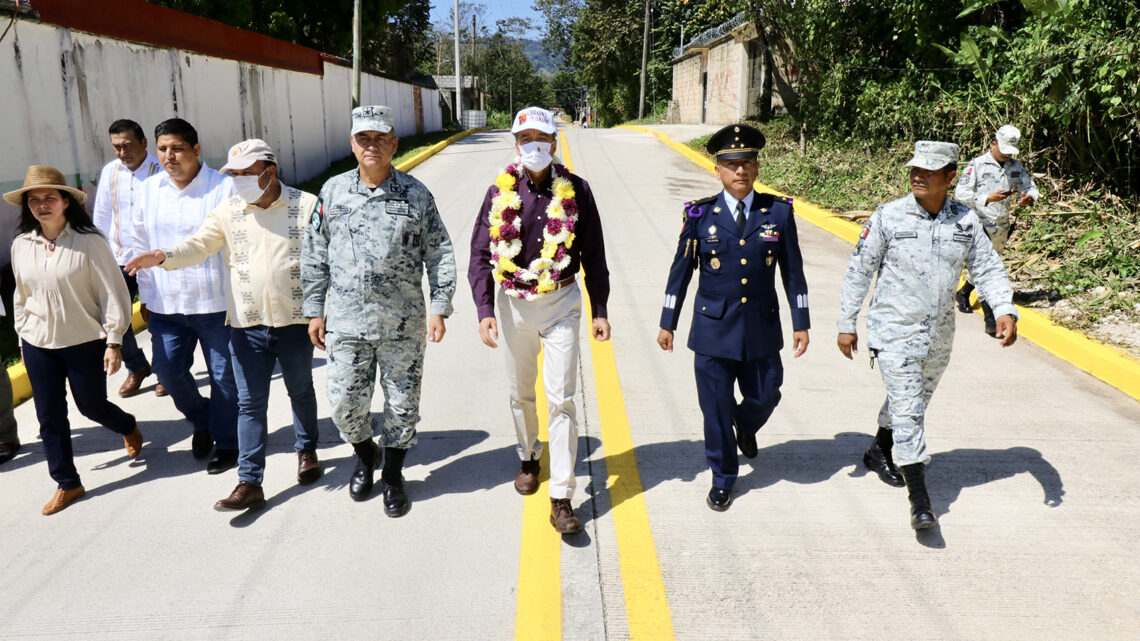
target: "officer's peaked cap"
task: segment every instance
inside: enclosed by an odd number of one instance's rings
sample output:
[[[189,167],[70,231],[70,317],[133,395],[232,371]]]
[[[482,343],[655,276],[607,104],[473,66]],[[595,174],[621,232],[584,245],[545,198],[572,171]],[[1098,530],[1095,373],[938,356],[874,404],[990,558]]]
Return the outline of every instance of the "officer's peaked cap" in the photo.
[[[706,151],[718,160],[741,159],[753,159],[757,157],[758,153],[766,144],[766,139],[760,131],[746,124],[739,123],[726,126],[717,132],[711,137],[706,145]]]

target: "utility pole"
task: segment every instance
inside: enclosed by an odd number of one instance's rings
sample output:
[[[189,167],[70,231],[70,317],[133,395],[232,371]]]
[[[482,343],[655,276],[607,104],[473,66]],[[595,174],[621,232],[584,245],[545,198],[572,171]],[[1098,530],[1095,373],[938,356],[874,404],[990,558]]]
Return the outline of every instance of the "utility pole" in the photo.
[[[455,75],[456,97],[455,101],[456,119],[462,128],[462,74],[460,64],[459,16],[459,1],[454,0],[454,44],[455,66]]]
[[[478,78],[475,75],[476,37],[476,21],[477,17],[473,12],[472,19],[472,29],[471,50],[470,59],[471,57],[472,79],[473,89],[477,94],[481,94],[477,87]],[[472,110],[477,109],[473,99]]]
[[[643,37],[643,52],[641,68],[639,110],[638,117],[643,118],[645,114],[645,106],[647,79],[647,71],[650,25],[650,0],[645,0],[645,11]]]
[[[353,68],[352,91],[352,104],[354,108],[360,106],[361,102],[361,69],[362,11],[362,0],[354,0],[354,7],[353,30]]]

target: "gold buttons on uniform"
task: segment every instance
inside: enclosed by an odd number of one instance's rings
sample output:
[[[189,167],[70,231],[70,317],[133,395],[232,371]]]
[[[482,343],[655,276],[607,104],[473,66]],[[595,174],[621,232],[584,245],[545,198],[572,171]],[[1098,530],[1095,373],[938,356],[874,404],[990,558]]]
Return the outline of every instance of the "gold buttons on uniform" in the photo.
[[[706,311],[707,309],[707,307],[706,306],[702,306],[702,311]]]
[[[740,245],[743,246],[747,243],[746,242],[744,239],[741,239],[739,242]]]
[[[712,250],[711,253],[712,255],[716,255],[716,250]]]
[[[747,263],[747,259],[743,259],[742,257],[741,261],[741,265],[746,265]]]
[[[741,280],[741,284],[744,285],[745,285],[748,283],[748,279],[746,278],[742,278]]]
[[[748,302],[748,301],[747,297],[743,297],[741,300],[741,303],[744,304]]]

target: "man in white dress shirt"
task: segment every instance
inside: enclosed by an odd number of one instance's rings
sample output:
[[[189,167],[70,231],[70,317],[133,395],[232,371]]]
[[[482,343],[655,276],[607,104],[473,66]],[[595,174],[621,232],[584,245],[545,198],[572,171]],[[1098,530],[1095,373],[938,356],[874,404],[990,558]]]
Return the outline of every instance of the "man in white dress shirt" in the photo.
[[[102,169],[99,179],[92,213],[95,224],[108,240],[118,265],[123,267],[134,255],[131,237],[131,212],[140,194],[143,181],[163,170],[156,157],[149,153],[147,140],[140,126],[132,120],[121,119],[113,122],[109,128],[110,139],[116,158]],[[138,391],[144,379],[151,374],[151,368],[146,356],[139,347],[132,330],[124,333],[121,351],[123,363],[129,373],[119,389],[119,395],[124,397],[133,395]],[[123,275],[132,298],[139,292],[136,279],[124,270]]]
[[[195,458],[206,458],[216,444],[216,450],[207,465],[207,473],[216,474],[232,468],[238,460],[237,423],[237,391],[229,348],[230,328],[226,323],[229,273],[222,255],[214,255],[199,265],[175,271],[147,271],[137,274],[143,318],[149,322],[153,351],[153,369],[178,408],[194,426],[192,449]],[[177,245],[200,228],[209,213],[236,194],[231,178],[211,169],[200,158],[201,151],[196,130],[187,121],[174,117],[155,126],[157,156],[165,171],[143,182],[141,198],[133,216],[133,248],[136,254]],[[210,399],[202,398],[191,372],[195,343],[200,341],[210,377]]]

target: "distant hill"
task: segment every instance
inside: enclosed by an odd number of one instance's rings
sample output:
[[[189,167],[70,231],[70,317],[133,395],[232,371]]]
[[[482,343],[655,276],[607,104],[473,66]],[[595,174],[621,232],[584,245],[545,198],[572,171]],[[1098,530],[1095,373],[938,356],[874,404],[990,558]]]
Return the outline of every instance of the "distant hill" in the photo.
[[[524,51],[535,67],[540,76],[549,78],[553,76],[558,67],[558,64],[545,48],[540,40],[522,39],[521,41],[524,47]]]

